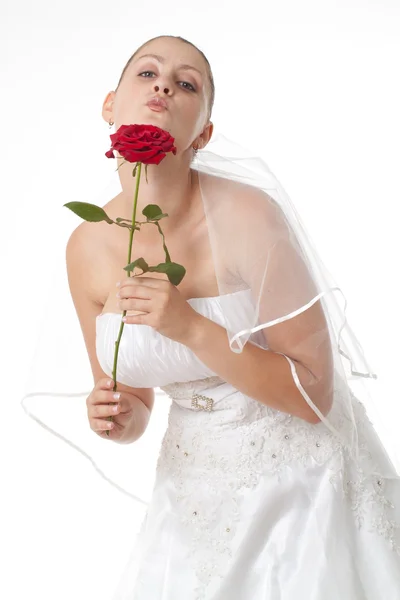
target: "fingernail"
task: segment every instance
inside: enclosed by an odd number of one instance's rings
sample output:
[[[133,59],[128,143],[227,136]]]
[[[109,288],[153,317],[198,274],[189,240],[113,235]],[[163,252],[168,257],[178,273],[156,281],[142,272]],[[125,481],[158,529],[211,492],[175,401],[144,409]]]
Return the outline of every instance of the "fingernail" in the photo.
[[[119,280],[116,284],[116,287],[120,287],[121,283]]]
[[[120,397],[120,393],[118,392],[113,394],[113,398],[118,401]]]

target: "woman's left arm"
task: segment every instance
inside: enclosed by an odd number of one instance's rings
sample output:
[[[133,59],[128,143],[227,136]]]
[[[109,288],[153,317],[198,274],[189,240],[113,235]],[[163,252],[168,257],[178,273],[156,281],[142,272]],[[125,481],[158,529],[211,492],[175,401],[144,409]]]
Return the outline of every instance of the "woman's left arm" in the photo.
[[[321,421],[303,397],[293,379],[289,363],[285,357],[273,351],[267,350],[247,342],[240,354],[233,352],[230,347],[226,330],[216,323],[199,314],[194,319],[187,333],[187,338],[184,342],[196,355],[199,359],[224,380],[246,395],[277,410],[291,414],[315,425]],[[313,401],[317,405],[316,396],[320,399],[319,408],[324,415],[329,413],[331,396],[325,389],[325,378],[319,376],[315,369],[325,369],[330,363],[330,349],[329,340],[319,340],[317,361],[313,364],[314,373],[305,366],[306,358],[306,348],[301,352],[300,338],[316,341],[316,337],[321,337],[321,324],[324,320],[321,306],[318,301],[313,306],[296,317],[270,328],[268,336],[269,342],[284,354],[288,355],[295,364],[296,370],[303,387],[305,381],[313,382]],[[293,348],[298,348],[297,359],[293,354]],[[299,360],[304,353],[303,361]]]

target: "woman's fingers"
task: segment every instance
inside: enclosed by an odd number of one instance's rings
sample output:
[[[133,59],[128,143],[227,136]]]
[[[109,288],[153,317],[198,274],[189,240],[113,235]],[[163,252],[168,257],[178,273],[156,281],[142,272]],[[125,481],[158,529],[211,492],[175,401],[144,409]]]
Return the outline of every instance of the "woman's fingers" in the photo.
[[[127,285],[123,287],[117,292],[116,297],[120,299],[135,298],[145,300],[151,300],[153,293],[154,288],[148,287],[141,285],[135,284],[133,285]]]
[[[107,417],[121,413],[121,404],[119,403],[117,404],[101,404],[93,406],[92,414],[94,418],[100,417],[101,418]]]
[[[92,419],[90,422],[92,430],[96,432],[104,432],[108,430],[112,430],[114,428],[115,424],[114,422],[103,419]]]
[[[126,431],[126,428],[130,427],[132,419],[132,402],[130,402],[130,394],[123,392],[113,392],[114,381],[108,378],[103,378],[96,383],[91,393],[86,400],[88,417],[90,428],[96,433],[102,437],[106,436],[110,439],[116,441],[122,439]]]
[[[151,312],[152,304],[150,300],[143,300],[135,298],[127,298],[118,302],[118,307],[122,310],[132,310],[146,312]]]

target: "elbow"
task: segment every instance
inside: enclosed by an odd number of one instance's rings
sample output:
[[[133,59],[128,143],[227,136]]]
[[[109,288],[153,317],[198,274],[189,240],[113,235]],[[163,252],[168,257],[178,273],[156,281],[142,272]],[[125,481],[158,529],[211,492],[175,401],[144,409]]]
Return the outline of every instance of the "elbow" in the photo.
[[[322,417],[319,416],[311,406],[307,403],[308,412],[306,420],[311,424],[317,425],[322,422],[329,414],[332,408],[334,400],[334,374],[333,361],[330,354],[329,358],[312,370],[305,367],[311,377],[306,381],[304,386],[309,397]]]
[[[322,422],[319,416],[311,409],[311,414],[309,414],[305,420],[309,423],[315,425],[320,424],[318,423]]]

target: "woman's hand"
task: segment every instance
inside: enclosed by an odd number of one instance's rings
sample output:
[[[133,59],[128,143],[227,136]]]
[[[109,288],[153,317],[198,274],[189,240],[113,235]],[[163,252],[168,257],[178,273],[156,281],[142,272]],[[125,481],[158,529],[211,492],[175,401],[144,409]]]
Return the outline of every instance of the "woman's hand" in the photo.
[[[189,346],[201,327],[205,317],[196,312],[183,297],[177,287],[166,280],[139,276],[141,277],[129,277],[121,281],[117,295],[120,299],[119,306],[123,311],[139,311],[143,314],[135,315],[126,315],[126,324],[140,324],[149,325],[161,334],[173,340]]]
[[[132,402],[129,401],[129,395],[123,392],[119,393],[119,399],[115,398],[112,388],[113,382],[108,378],[103,378],[99,380],[86,400],[88,418],[91,429],[101,437],[107,437],[112,440],[122,442],[130,431],[132,427],[133,417]],[[110,432],[109,436],[105,433],[108,429]],[[110,416],[114,418],[110,422]]]

